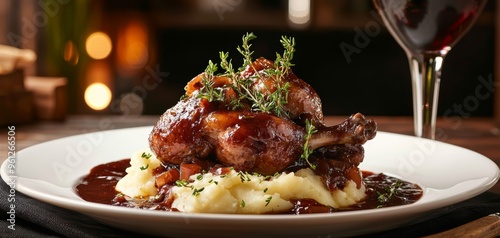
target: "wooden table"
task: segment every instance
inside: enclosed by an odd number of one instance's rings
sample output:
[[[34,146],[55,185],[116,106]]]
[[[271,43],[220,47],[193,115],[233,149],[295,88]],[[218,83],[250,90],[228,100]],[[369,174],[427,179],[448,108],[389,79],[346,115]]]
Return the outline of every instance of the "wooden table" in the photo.
[[[103,116],[75,115],[68,117],[64,122],[52,122],[48,121],[25,125],[16,126],[16,150],[18,151],[35,144],[54,139],[82,133],[104,130],[142,126],[153,125],[157,120],[159,116],[111,116],[107,115]],[[456,145],[473,150],[482,154],[493,160],[500,166],[500,128],[495,126],[492,118],[442,118],[438,120],[438,131],[437,140]],[[371,117],[376,120],[378,124],[379,131],[392,132],[402,134],[413,135],[413,124],[411,117],[378,117]],[[0,161],[3,162],[7,156],[7,135],[8,131],[5,125],[0,131]],[[344,116],[326,117],[326,125],[332,125],[337,124],[343,121],[346,117]],[[500,193],[500,183],[497,183],[490,191],[496,192]]]

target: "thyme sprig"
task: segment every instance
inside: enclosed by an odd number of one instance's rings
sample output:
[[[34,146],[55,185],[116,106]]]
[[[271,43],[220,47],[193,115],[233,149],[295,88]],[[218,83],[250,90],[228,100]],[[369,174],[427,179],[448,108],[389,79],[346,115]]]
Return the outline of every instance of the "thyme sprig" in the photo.
[[[201,82],[203,86],[200,90],[198,94],[198,97],[207,99],[207,100],[211,102],[216,101],[223,101],[224,99],[224,94],[222,88],[216,87],[214,87],[215,82],[214,80],[215,74],[217,70],[217,64],[214,64],[210,59],[207,67],[206,67],[204,75],[202,75],[202,80]]]
[[[252,56],[254,52],[251,49],[252,44],[250,42],[257,37],[252,33],[246,33],[242,38],[242,45],[237,47],[238,52],[243,56],[243,63],[236,72],[234,68],[228,52],[219,52],[220,62],[220,66],[225,72],[217,76],[228,77],[231,82],[231,86],[237,95],[236,98],[232,98],[228,105],[231,109],[235,110],[244,107],[245,102],[249,102],[252,110],[272,114],[281,117],[288,117],[288,114],[284,107],[288,102],[290,83],[284,82],[283,78],[290,70],[293,65],[292,61],[295,50],[295,38],[283,36],[280,41],[284,47],[284,51],[282,55],[277,53],[274,69],[267,69],[262,73],[253,68],[255,73],[250,78],[246,78],[240,74],[248,67],[253,67],[253,60]],[[224,91],[220,88],[214,88],[214,80],[217,69],[217,65],[210,61],[206,69],[201,82],[203,86],[198,95],[210,101],[224,101]],[[268,88],[267,83],[264,83],[265,80],[273,80],[272,85],[273,88]],[[254,86],[256,82],[259,82],[259,88]]]
[[[246,33],[242,38],[242,45],[237,47],[238,52],[244,57],[244,61],[242,66],[239,69],[239,71],[244,71],[247,66],[252,64],[252,55],[254,52],[250,49],[252,45],[252,44],[248,43],[252,40],[258,38],[252,33]]]
[[[399,179],[392,183],[391,184],[391,185],[384,188],[385,192],[386,193],[383,193],[377,192],[378,195],[377,199],[379,203],[379,206],[377,207],[382,207],[384,203],[385,205],[391,199],[395,196],[399,188],[401,188],[403,184],[402,180],[399,180]]]
[[[305,160],[309,166],[313,169],[316,169],[316,165],[311,164],[309,160],[309,156],[313,153],[314,150],[309,146],[309,141],[312,135],[318,131],[309,119],[306,119],[305,124],[306,134],[304,138],[303,151],[303,155],[302,153],[301,158]]]
[[[284,48],[284,51],[282,55],[276,53],[276,58],[274,64],[275,67],[272,69],[267,69],[266,72],[267,73],[276,77],[277,81],[282,81],[283,77],[288,73],[289,73],[290,68],[295,65],[290,61],[292,61],[295,50],[295,39],[291,37],[282,36],[281,40],[280,41]]]

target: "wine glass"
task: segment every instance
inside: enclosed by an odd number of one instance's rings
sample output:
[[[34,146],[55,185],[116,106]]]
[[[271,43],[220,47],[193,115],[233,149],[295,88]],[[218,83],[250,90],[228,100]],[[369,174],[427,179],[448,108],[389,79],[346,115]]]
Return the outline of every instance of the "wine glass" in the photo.
[[[414,124],[415,135],[419,137],[435,139],[436,118],[442,65],[445,57],[455,43],[469,30],[480,14],[487,0],[373,0],[380,16],[391,34],[405,51],[409,60],[412,83],[413,102]]]

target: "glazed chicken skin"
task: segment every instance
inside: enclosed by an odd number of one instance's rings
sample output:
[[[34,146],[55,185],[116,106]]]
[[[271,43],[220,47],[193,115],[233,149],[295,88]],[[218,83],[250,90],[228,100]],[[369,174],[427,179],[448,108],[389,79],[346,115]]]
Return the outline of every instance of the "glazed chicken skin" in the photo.
[[[306,146],[312,150],[320,148],[320,155],[357,166],[363,160],[363,150],[359,150],[360,146],[375,136],[376,132],[376,123],[366,119],[363,115],[358,113],[353,115],[342,123],[329,127],[323,125],[323,117],[320,98],[309,85],[297,77],[291,71],[284,77],[290,84],[288,102],[284,108],[290,117],[279,117],[275,115],[251,110],[251,106],[247,105],[237,110],[230,110],[228,104],[237,96],[231,85],[231,79],[221,76],[213,77],[213,87],[221,88],[226,98],[221,101],[211,101],[198,96],[203,85],[201,82],[203,74],[197,76],[186,85],[186,97],[164,113],[154,127],[149,137],[150,147],[160,161],[165,164],[180,164],[195,160],[207,160],[216,158],[217,162],[240,171],[253,172],[268,175],[280,172],[297,163]],[[260,58],[247,67],[241,74],[253,79],[252,89],[270,93],[274,90],[267,77],[254,77],[255,73],[264,74],[266,69],[273,66],[272,61]],[[308,119],[318,131],[313,133],[305,146],[306,127],[303,124],[303,119]]]
[[[213,146],[200,134],[201,130],[201,122],[210,112],[214,110],[214,105],[207,100],[194,97],[189,97],[180,101],[173,107],[169,109],[160,117],[149,136],[149,140],[150,148],[161,161],[166,164],[179,164],[190,158],[202,158],[206,157],[212,152]]]
[[[214,148],[216,157],[220,162],[227,166],[233,167],[236,171],[250,171],[259,173],[265,175],[270,175],[283,170],[295,162],[302,152],[302,145],[304,138],[305,130],[288,119],[277,117],[266,113],[256,112],[214,111],[205,118],[202,123],[202,133]]]
[[[239,171],[248,171],[255,172],[265,175],[270,175],[281,171],[294,164],[303,152],[303,145],[306,132],[304,128],[287,119],[260,112],[213,111],[203,120],[201,132],[214,147],[217,159],[225,165],[230,166]],[[312,150],[325,146],[321,151],[326,158],[333,158],[357,166],[363,160],[363,151],[360,145],[375,136],[376,127],[372,120],[366,121],[362,115],[358,113],[352,116],[341,124],[330,127],[323,127],[310,138],[308,145]]]

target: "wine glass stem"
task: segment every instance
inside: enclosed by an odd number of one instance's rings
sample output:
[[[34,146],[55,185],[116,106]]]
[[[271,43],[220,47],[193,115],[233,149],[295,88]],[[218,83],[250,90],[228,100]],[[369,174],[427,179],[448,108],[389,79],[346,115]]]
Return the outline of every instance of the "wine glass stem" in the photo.
[[[435,134],[437,110],[438,105],[439,87],[441,75],[441,69],[445,55],[439,54],[429,54],[425,53],[417,54],[413,54],[409,53],[408,56],[410,65],[410,69],[412,81],[414,120],[414,128],[416,136],[431,139],[435,139]]]

